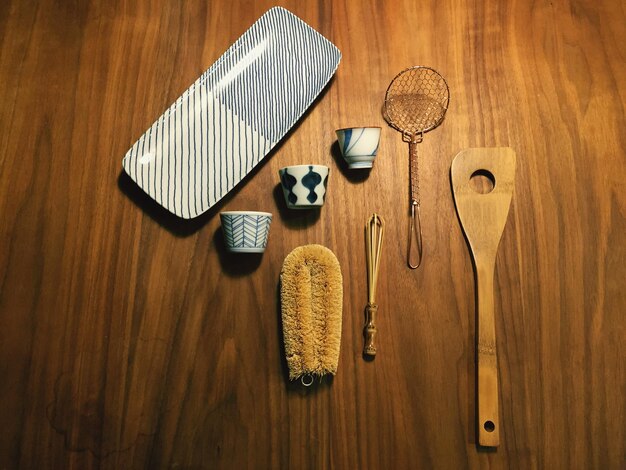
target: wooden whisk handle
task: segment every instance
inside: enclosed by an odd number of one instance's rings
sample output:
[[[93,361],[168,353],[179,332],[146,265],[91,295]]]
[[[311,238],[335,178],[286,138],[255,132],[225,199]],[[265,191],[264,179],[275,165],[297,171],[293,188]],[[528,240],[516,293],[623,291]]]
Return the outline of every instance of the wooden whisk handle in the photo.
[[[376,316],[378,308],[377,304],[368,303],[366,307],[366,323],[364,331],[365,339],[364,354],[370,356],[376,356],[376,346],[375,341],[377,333],[376,320]]]

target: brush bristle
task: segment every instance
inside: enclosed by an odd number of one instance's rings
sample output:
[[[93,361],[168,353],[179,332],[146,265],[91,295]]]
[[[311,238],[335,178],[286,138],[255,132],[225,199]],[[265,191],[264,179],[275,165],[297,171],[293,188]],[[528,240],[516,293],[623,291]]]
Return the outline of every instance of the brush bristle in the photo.
[[[295,249],[285,258],[281,272],[281,306],[285,351],[291,380],[307,374],[322,376],[329,373],[334,375],[337,370],[341,337],[343,290],[341,269],[338,260],[332,251],[322,245],[305,245]]]

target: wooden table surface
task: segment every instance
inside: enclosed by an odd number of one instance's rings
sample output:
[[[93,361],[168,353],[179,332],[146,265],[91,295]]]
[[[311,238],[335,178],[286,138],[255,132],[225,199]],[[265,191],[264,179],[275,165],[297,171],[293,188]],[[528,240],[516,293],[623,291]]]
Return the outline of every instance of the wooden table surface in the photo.
[[[209,213],[187,222],[160,209],[122,171],[120,159],[147,127],[272,4],[264,1],[68,0],[4,0],[0,12],[0,469],[107,468],[373,468],[476,468],[619,469],[625,465],[626,161],[626,15],[623,1],[521,1],[287,1],[281,3],[335,43],[344,55],[335,77],[297,126],[250,176]],[[453,204],[449,175],[452,159],[462,148],[511,146],[517,154],[515,193],[496,262],[495,304],[500,386],[501,443],[497,450],[477,448],[475,420],[475,290],[471,258]],[[307,390],[288,383],[279,321],[278,280],[283,259],[294,247],[318,242],[334,250],[342,266],[344,285],[342,343],[337,376]],[[452,99],[445,122],[420,144],[425,258],[416,272],[405,266],[408,195],[408,147],[380,116],[387,84],[401,69],[418,63],[433,66],[448,79]],[[366,275],[363,226],[374,210],[388,221],[379,284],[379,354],[373,362],[362,359]],[[278,187],[277,170],[285,165],[313,162],[331,166],[328,201],[320,212],[288,212]],[[220,232],[219,210],[262,210],[274,212],[268,249],[262,258],[227,254]],[[348,171],[334,146],[336,128],[362,125],[383,126],[379,155],[371,173]]]

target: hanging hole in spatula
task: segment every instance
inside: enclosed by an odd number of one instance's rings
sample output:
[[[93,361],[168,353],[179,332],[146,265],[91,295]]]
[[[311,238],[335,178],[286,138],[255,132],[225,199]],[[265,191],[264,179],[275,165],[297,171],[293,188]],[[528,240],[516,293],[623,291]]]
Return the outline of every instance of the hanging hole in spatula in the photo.
[[[484,424],[484,429],[488,432],[493,432],[495,429],[495,424],[491,421],[486,421]]]
[[[480,194],[487,194],[491,192],[494,188],[496,183],[494,175],[489,171],[484,169],[480,169],[473,172],[470,178],[470,187],[476,192]]]

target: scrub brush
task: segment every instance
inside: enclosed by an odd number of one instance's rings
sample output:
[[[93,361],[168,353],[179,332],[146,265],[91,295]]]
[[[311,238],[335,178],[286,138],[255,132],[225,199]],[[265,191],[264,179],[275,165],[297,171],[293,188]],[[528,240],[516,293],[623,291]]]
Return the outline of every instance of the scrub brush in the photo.
[[[321,377],[327,374],[336,374],[338,363],[341,337],[343,290],[341,269],[338,260],[332,251],[322,245],[304,245],[296,248],[285,258],[280,276],[281,282],[280,290],[283,332],[290,381],[299,378],[304,386],[312,385],[314,376]]]

